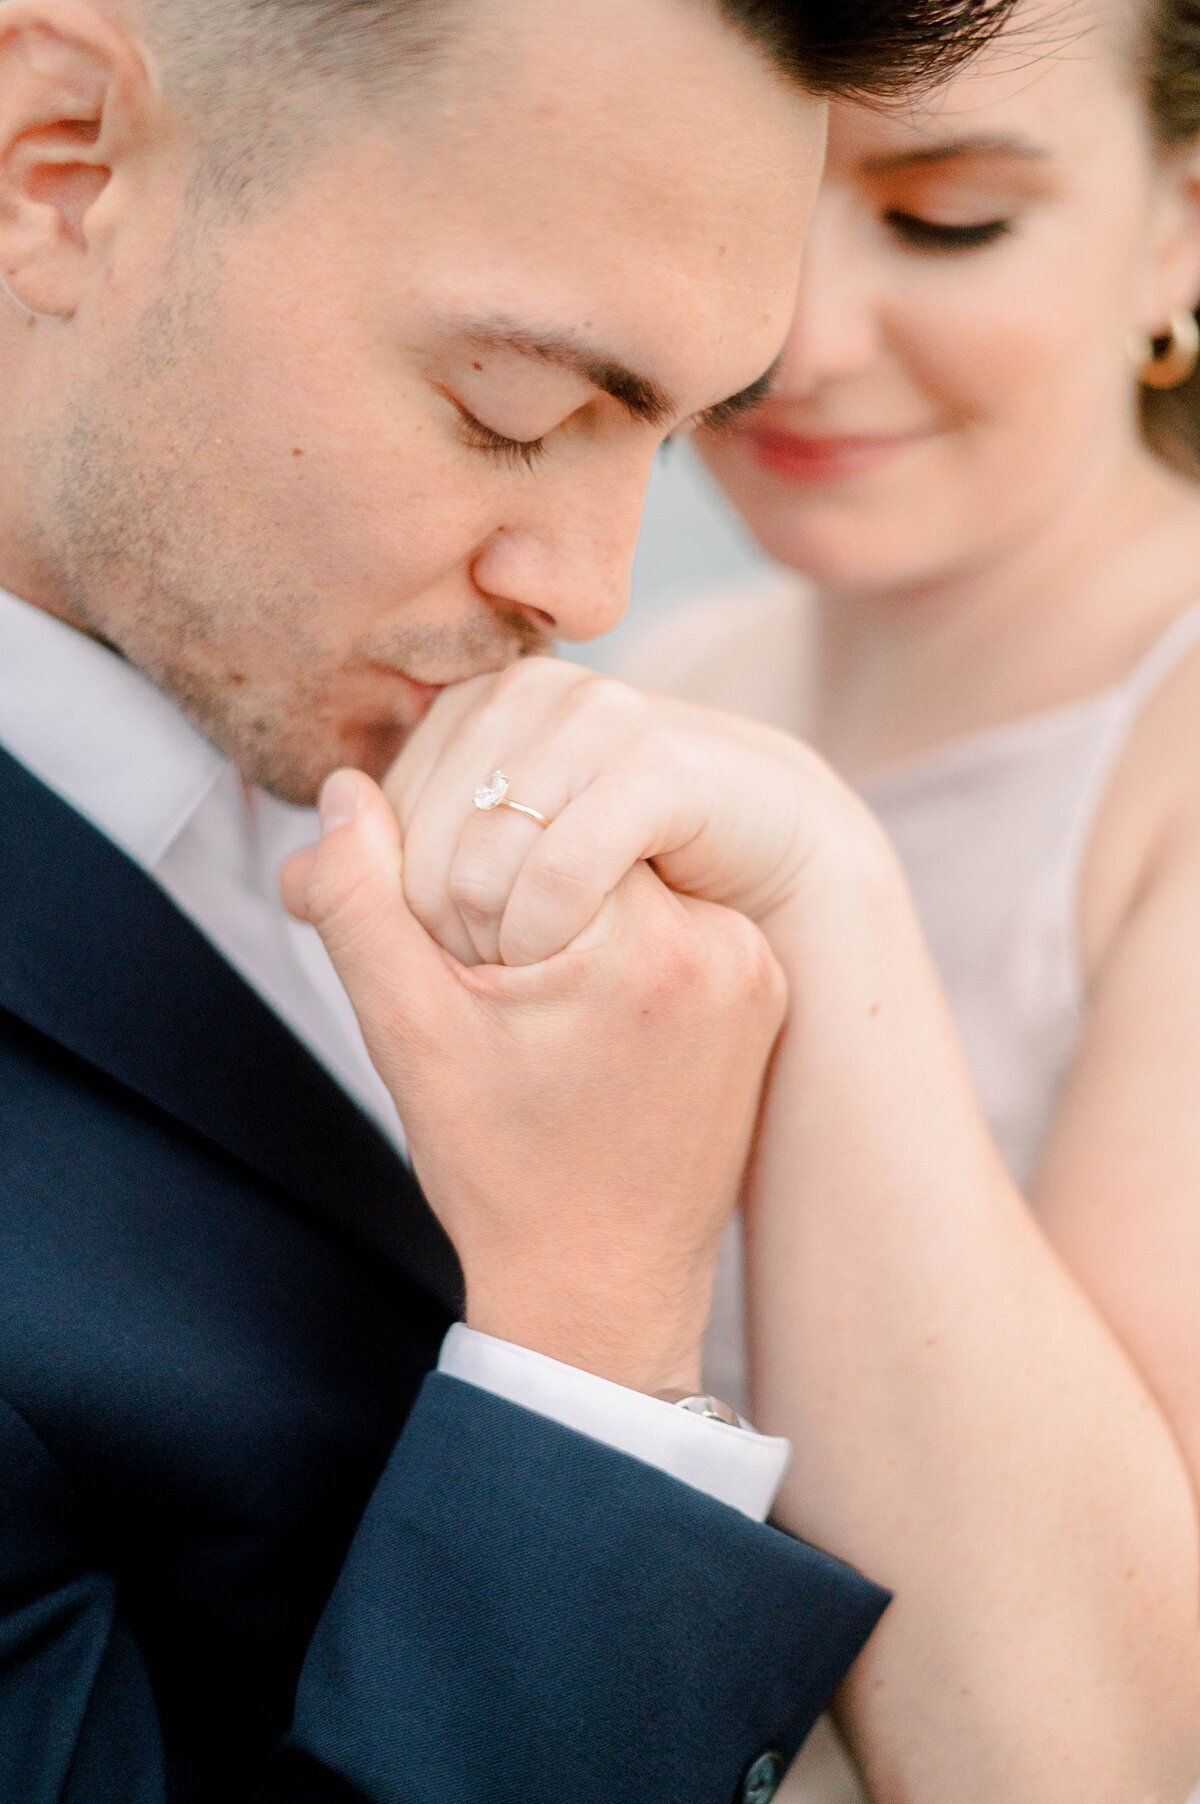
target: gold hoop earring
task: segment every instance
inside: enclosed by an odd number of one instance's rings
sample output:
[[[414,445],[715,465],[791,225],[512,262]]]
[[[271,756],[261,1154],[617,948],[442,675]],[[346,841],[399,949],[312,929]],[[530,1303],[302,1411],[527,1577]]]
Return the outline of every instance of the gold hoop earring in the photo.
[[[1146,344],[1139,371],[1141,385],[1154,389],[1165,390],[1179,386],[1190,378],[1200,362],[1200,325],[1195,314],[1186,310],[1181,310],[1172,315],[1167,332]]]

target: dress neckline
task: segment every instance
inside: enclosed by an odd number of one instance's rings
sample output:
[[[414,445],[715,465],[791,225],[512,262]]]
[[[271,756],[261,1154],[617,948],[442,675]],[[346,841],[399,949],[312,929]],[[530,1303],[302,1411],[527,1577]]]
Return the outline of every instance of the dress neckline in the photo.
[[[1120,702],[1126,684],[1118,682],[1088,695],[955,736],[925,750],[892,761],[854,781],[853,787],[866,798],[910,788],[978,767],[1013,753],[1014,749],[1037,751],[1047,742],[1086,723],[1093,714],[1102,715]]]
[[[852,785],[870,803],[975,769],[1014,754],[1014,750],[1036,752],[1055,739],[1081,729],[1095,717],[1103,720],[1111,713],[1134,715],[1200,638],[1200,599],[1177,614],[1123,676],[1096,692],[953,737],[940,744],[881,766]]]

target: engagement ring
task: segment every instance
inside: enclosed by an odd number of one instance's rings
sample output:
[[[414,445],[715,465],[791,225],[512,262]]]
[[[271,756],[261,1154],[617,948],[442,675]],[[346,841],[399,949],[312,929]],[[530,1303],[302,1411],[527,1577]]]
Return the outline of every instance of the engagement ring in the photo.
[[[549,821],[540,811],[511,799],[509,780],[503,771],[497,770],[475,791],[474,806],[482,812],[504,807],[522,814],[544,828],[549,826]]]

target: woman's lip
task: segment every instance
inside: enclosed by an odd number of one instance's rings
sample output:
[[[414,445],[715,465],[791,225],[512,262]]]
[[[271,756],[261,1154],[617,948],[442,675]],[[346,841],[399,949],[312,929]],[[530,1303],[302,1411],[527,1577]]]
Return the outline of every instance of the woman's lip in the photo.
[[[751,454],[760,466],[774,473],[800,481],[828,482],[873,470],[921,436],[916,433],[877,435],[809,435],[760,425],[747,428],[745,436]]]

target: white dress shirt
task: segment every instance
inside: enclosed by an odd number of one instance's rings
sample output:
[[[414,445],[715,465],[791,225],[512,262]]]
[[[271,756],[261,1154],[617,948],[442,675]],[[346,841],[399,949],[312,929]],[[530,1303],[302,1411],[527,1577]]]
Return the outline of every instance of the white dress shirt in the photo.
[[[393,1102],[369,1059],[350,1005],[315,931],[290,919],[278,898],[277,873],[287,855],[317,839],[316,814],[286,805],[244,780],[149,680],[106,647],[0,590],[0,743],[152,877],[403,1153],[405,1139]],[[444,1343],[438,1368],[655,1466],[761,1521],[769,1512],[786,1467],[788,1443],[708,1420],[525,1349],[456,1325]]]

